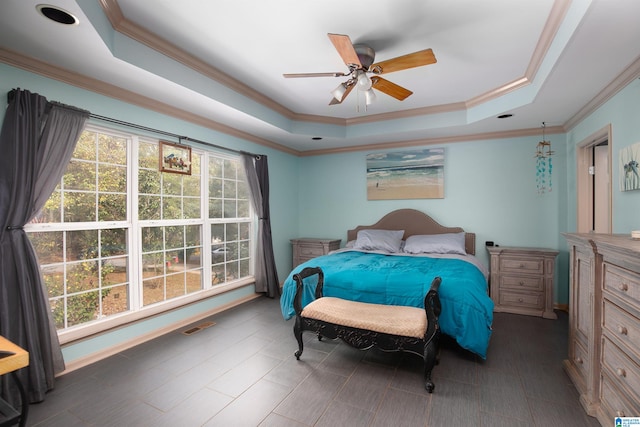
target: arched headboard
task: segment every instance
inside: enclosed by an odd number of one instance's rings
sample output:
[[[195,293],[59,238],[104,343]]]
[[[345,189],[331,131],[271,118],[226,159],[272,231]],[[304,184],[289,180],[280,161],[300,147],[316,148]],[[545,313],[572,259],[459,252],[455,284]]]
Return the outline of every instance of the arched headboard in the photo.
[[[464,232],[461,227],[447,227],[440,224],[423,212],[413,209],[400,209],[388,213],[373,225],[360,225],[353,229],[347,231],[347,237],[348,241],[356,240],[358,231],[364,229],[404,230],[404,240],[413,235],[422,235]],[[476,238],[475,233],[465,232],[465,244],[465,249],[468,254],[475,255]]]

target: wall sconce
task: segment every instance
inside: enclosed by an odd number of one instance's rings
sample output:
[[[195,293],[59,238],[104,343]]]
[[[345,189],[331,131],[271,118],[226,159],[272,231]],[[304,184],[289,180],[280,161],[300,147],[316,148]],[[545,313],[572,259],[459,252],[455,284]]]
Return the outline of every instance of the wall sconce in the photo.
[[[541,194],[552,191],[552,160],[551,156],[555,153],[551,149],[551,142],[545,139],[545,131],[546,123],[542,121],[542,141],[538,142],[535,155],[536,161],[536,184],[538,193]]]

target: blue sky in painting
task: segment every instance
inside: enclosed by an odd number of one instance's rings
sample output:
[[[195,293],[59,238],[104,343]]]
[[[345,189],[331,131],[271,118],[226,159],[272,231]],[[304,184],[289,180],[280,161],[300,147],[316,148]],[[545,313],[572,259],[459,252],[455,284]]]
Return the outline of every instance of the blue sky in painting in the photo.
[[[435,167],[444,165],[444,148],[430,148],[432,149],[412,150],[397,152],[376,153],[367,155],[367,170],[394,168],[404,168],[414,166]]]

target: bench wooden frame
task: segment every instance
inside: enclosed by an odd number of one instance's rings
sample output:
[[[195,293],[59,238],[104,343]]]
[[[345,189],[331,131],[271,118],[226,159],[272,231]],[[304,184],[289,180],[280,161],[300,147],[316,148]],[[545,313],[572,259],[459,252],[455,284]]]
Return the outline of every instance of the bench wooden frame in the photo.
[[[426,329],[422,338],[392,334],[343,325],[338,321],[330,322],[304,316],[301,302],[304,289],[304,280],[314,275],[318,275],[315,293],[316,300],[323,298],[324,275],[320,267],[308,267],[293,276],[296,283],[296,293],[294,299],[294,308],[296,315],[293,331],[299,347],[294,356],[299,360],[304,348],[302,337],[303,331],[312,331],[316,333],[320,341],[324,336],[331,339],[340,339],[354,348],[365,350],[373,347],[385,351],[399,351],[412,353],[421,356],[424,361],[424,380],[425,388],[430,394],[436,387],[431,379],[431,373],[437,361],[438,344],[440,332],[438,319],[441,309],[438,293],[441,280],[438,276],[433,279],[430,289],[425,296],[424,302],[426,319]],[[414,309],[413,307],[387,306],[397,310]],[[353,302],[353,304],[365,304],[363,303]]]

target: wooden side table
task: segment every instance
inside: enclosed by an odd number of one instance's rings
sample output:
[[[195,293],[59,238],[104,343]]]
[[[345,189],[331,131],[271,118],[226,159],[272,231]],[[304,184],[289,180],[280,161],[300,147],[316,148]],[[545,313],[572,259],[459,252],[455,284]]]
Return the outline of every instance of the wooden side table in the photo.
[[[510,247],[486,247],[491,259],[490,264],[491,297],[495,304],[494,311],[539,316],[550,319],[558,319],[553,309],[554,271],[555,259],[558,254],[556,250],[540,248]]]
[[[294,268],[298,265],[311,259],[329,253],[329,252],[340,248],[341,239],[304,238],[297,239],[291,239],[292,247],[292,268]]]
[[[16,374],[16,371],[29,365],[29,356],[28,352],[0,335],[0,356],[5,356],[0,358],[0,375],[4,375],[10,373],[16,383],[20,393],[22,409],[20,413],[1,398],[0,401],[0,427],[11,426],[19,423],[21,427],[26,425],[29,401],[27,394],[21,382]]]

